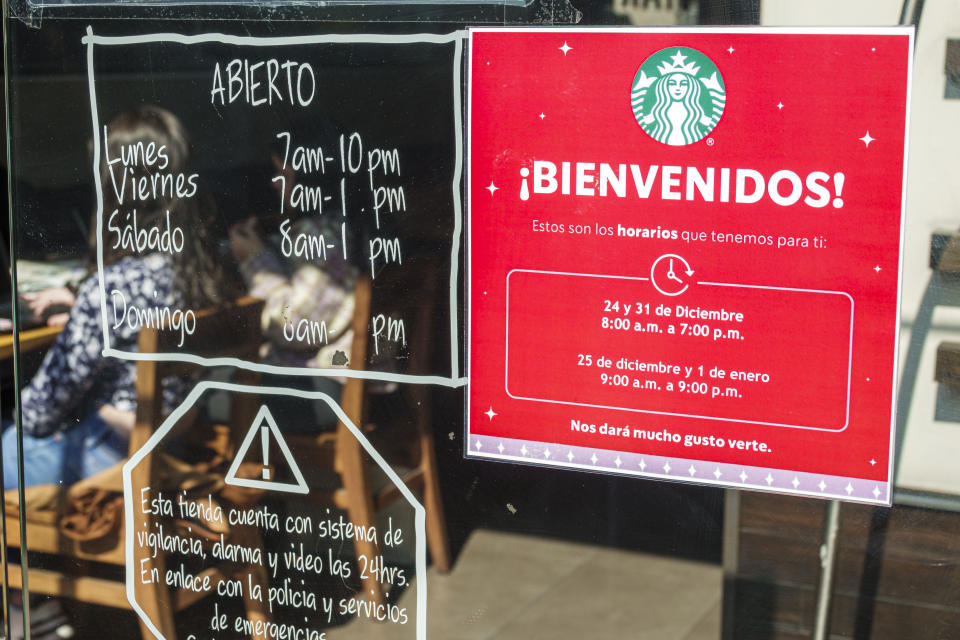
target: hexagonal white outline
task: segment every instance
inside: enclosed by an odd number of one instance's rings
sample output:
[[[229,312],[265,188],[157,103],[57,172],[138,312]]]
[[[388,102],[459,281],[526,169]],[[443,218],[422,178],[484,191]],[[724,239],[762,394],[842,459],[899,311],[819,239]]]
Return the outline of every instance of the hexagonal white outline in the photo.
[[[123,465],[126,573],[126,585],[127,599],[140,618],[158,640],[166,640],[139,605],[135,597],[134,534],[132,471],[155,447],[192,406],[202,394],[211,389],[219,389],[234,393],[256,393],[262,395],[284,395],[325,402],[361,444],[370,457],[375,461],[415,510],[415,546],[417,579],[416,628],[416,640],[426,640],[426,547],[425,510],[408,488],[335,401],[328,394],[287,388],[255,386],[213,381],[203,381],[196,386],[187,397],[168,417],[144,445]]]

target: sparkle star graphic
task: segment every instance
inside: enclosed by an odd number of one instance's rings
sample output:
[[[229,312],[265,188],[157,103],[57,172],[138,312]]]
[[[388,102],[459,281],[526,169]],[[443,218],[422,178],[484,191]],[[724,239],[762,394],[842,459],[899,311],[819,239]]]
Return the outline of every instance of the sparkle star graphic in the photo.
[[[542,111],[540,115],[539,113],[539,117],[541,120],[545,119],[546,116],[545,115]]]
[[[493,409],[492,406],[487,410],[489,411],[483,413],[488,416],[488,418],[492,421],[493,418],[498,415]]]
[[[564,55],[566,56],[569,51],[572,50],[572,46],[571,48],[565,40],[562,47],[557,48],[562,51],[563,51]]]
[[[879,265],[877,265],[873,268],[875,271],[875,272],[879,273],[882,269]]]
[[[784,106],[782,102],[783,101],[779,102],[778,101],[777,108],[781,111]]]
[[[876,140],[876,138],[871,137],[869,133],[869,131],[867,131],[865,135],[858,139],[865,143],[865,148],[868,148],[871,142]]]
[[[735,50],[733,46],[732,45],[727,49],[728,53],[732,54]]]
[[[495,186],[495,184],[491,181],[490,185],[485,188],[492,194],[490,195],[494,195],[497,190],[499,190],[499,188]]]

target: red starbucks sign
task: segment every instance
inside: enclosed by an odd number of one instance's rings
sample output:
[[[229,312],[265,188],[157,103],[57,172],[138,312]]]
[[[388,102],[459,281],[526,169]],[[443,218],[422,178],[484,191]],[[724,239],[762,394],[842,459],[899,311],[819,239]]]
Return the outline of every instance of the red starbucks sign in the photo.
[[[900,263],[912,29],[786,30],[740,29],[699,31],[623,29],[479,29],[471,32],[469,83],[469,361],[468,456],[877,503],[889,503],[899,307]]]

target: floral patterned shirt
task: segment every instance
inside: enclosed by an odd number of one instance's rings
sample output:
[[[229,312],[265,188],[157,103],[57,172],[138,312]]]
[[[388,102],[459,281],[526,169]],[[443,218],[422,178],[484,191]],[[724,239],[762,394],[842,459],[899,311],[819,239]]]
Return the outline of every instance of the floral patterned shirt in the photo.
[[[67,323],[46,355],[38,371],[21,393],[20,401],[24,432],[35,437],[42,437],[67,429],[107,403],[123,411],[133,411],[136,407],[135,375],[136,362],[104,356],[104,321],[114,349],[136,352],[140,326],[124,313],[124,302],[127,309],[174,305],[177,297],[174,291],[172,264],[167,256],[153,254],[146,256],[127,257],[103,268],[104,287],[107,294],[107,319],[102,318],[98,277],[94,273],[81,282]],[[185,396],[187,380],[169,379],[164,381],[164,405],[171,407]]]

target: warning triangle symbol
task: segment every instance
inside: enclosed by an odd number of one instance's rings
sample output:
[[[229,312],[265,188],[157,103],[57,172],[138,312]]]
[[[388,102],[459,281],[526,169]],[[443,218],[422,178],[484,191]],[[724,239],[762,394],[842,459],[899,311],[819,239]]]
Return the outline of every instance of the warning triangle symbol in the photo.
[[[243,487],[302,494],[308,494],[309,490],[301,472],[292,455],[289,448],[280,431],[274,418],[266,405],[262,405],[258,413],[239,448],[225,478],[225,484]],[[239,478],[235,475],[254,441],[260,441],[264,451],[268,451],[269,443],[268,438],[273,438],[280,450],[296,481],[295,483],[274,481],[270,480],[269,469],[264,468],[263,478]]]

